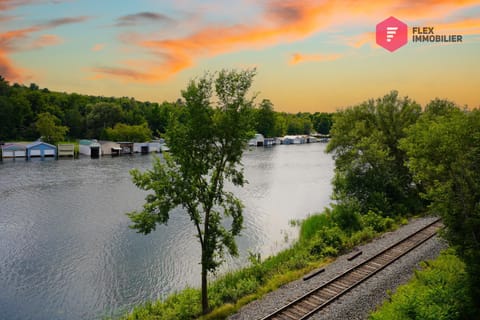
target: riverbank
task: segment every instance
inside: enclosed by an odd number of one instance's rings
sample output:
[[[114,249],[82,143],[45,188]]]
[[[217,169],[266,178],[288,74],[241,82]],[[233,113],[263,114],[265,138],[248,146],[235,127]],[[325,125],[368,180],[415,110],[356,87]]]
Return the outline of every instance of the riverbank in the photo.
[[[396,229],[403,224],[407,224],[407,219],[400,219],[396,221],[388,217],[383,217],[372,212],[366,215],[358,217],[358,225],[355,230],[346,230],[339,227],[339,216],[336,210],[326,209],[322,214],[311,216],[302,222],[300,228],[300,239],[289,248],[262,261],[257,255],[252,254],[250,258],[251,266],[228,274],[214,281],[209,288],[210,305],[215,309],[208,315],[201,319],[224,319],[252,301],[260,299],[269,293],[292,281],[296,280],[315,269],[328,265],[337,256],[348,252],[358,245],[368,242],[383,233]],[[146,304],[135,308],[130,314],[124,316],[123,319],[192,319],[200,316],[199,289],[187,289],[164,300]],[[259,310],[266,313],[279,306],[279,301],[271,302],[271,308],[266,307],[254,308],[253,314],[246,313],[242,316],[236,316],[240,319],[259,318]],[[307,286],[316,281],[305,282]],[[406,228],[400,228],[408,231],[408,224]]]

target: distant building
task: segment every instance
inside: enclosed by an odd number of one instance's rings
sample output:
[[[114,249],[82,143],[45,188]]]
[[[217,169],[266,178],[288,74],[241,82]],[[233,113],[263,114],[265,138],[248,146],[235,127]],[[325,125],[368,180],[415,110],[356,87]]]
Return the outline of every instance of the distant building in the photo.
[[[73,144],[58,144],[57,147],[57,153],[58,157],[63,157],[65,156],[70,157],[68,156],[74,157],[75,155],[75,145]]]
[[[250,139],[248,143],[249,146],[264,146],[264,143],[265,139],[263,135],[259,133],[257,133],[254,138]]]
[[[1,150],[2,148],[2,158],[25,158],[26,156],[26,146],[25,144],[15,143],[7,143],[3,145],[2,144]]]
[[[282,140],[282,144],[287,144],[285,145],[294,144],[303,144],[307,142],[307,140],[304,136],[292,135],[286,135]]]
[[[134,143],[132,142],[118,142],[119,145],[121,149],[120,152],[121,155],[130,154],[130,155],[133,154],[134,150]]]
[[[39,157],[43,159],[47,157],[51,157],[55,158],[57,155],[57,148],[53,145],[41,141],[38,141],[31,143],[26,146],[26,150],[27,160],[29,160],[32,158]]]
[[[79,153],[83,155],[89,156],[92,158],[99,158],[101,155],[101,147],[99,143],[95,140],[91,140],[83,139],[79,141]]]
[[[122,149],[118,143],[110,141],[100,141],[101,150],[101,154],[104,155],[111,155],[113,156],[120,155]]]

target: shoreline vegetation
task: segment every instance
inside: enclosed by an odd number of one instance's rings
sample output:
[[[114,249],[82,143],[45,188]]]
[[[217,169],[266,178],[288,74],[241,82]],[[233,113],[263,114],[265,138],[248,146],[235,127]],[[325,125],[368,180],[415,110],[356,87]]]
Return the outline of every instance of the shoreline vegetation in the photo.
[[[299,239],[288,248],[263,260],[257,254],[251,253],[249,259],[251,265],[223,275],[214,280],[209,287],[209,296],[213,310],[205,316],[201,316],[200,288],[187,288],[171,295],[162,301],[149,302],[137,307],[120,318],[125,320],[142,319],[224,319],[237,311],[243,306],[257,299],[287,283],[300,278],[313,270],[326,265],[333,261],[335,257],[348,252],[356,246],[372,240],[387,231],[391,231],[409,222],[405,217],[395,219],[388,217],[384,217],[372,211],[365,215],[355,214],[349,218],[355,220],[355,224],[347,224],[342,207],[327,208],[321,213],[309,216],[305,220],[293,222],[299,227]]]
[[[16,83],[11,84],[0,73],[0,142],[27,141],[34,141],[43,136],[45,142],[55,144],[62,140],[75,141],[81,139],[88,139],[142,142],[161,136],[165,133],[172,115],[179,113],[185,108],[185,101],[181,99],[172,102],[166,101],[161,103],[146,101],[139,101],[130,97],[109,97],[51,91],[47,88],[41,88],[33,82],[28,86]],[[273,103],[269,99],[265,99],[253,110],[252,125],[256,131],[268,138],[289,135],[307,135],[314,132],[328,135],[332,122],[333,113],[319,112],[312,113],[304,112],[293,114],[275,111]]]

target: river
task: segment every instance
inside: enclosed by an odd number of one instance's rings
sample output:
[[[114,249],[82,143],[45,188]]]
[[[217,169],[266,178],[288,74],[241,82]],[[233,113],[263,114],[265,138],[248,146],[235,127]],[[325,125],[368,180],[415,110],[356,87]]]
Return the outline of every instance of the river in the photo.
[[[134,167],[143,170],[151,168],[152,156],[136,155],[116,158],[106,157],[97,160],[88,158],[40,161],[9,160],[0,162],[0,313],[2,319],[79,319],[94,319],[122,314],[136,304],[149,300],[162,298],[185,287],[200,285],[200,250],[193,226],[186,215],[179,209],[172,213],[168,226],[160,226],[148,236],[138,234],[129,228],[129,220],[125,213],[141,208],[146,193],[136,188],[131,181],[129,170]],[[234,192],[244,203],[244,229],[241,237],[237,238],[240,254],[239,258],[229,258],[221,270],[231,270],[246,264],[249,251],[259,253],[264,257],[279,251],[295,238],[298,231],[289,226],[289,220],[305,218],[309,214],[317,212],[330,203],[331,186],[334,164],[331,156],[324,153],[325,144],[276,146],[272,148],[254,148],[246,151],[242,160],[248,184],[243,189],[235,188]]]

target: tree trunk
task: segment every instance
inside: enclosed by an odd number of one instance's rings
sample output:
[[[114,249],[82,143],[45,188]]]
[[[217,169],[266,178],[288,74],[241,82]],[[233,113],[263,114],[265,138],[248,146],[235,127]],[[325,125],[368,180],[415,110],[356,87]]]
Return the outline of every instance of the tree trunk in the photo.
[[[206,315],[209,311],[208,301],[207,280],[207,273],[206,264],[204,258],[205,253],[203,249],[202,252],[202,262],[201,283],[201,290],[202,310],[202,314]]]

